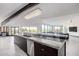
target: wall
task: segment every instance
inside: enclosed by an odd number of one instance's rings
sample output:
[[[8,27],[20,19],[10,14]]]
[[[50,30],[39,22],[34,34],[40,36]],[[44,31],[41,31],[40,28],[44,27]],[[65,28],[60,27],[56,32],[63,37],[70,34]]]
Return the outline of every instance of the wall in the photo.
[[[58,17],[46,19],[42,21],[44,22],[42,23],[46,24],[55,25],[64,26],[68,29],[66,30],[71,34],[69,35],[74,35],[79,36],[79,13],[76,14],[68,15]],[[69,30],[69,26],[77,26],[78,28],[78,32],[69,32],[68,28]]]

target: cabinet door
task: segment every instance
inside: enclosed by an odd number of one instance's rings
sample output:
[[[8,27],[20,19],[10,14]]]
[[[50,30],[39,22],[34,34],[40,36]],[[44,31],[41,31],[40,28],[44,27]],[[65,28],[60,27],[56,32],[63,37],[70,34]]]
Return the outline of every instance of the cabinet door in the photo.
[[[58,54],[58,50],[44,45],[34,42],[34,55],[37,56],[57,56]]]
[[[16,36],[15,39],[15,41],[14,41],[16,45],[19,45],[17,46],[23,50],[23,51],[27,53],[27,40],[24,38]]]
[[[25,39],[21,39],[20,42],[19,46],[23,51],[27,53],[27,40]]]

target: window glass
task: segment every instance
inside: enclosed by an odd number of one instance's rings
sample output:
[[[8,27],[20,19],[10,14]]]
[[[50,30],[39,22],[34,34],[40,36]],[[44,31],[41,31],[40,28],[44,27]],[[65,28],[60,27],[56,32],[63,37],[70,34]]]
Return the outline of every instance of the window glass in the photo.
[[[63,32],[63,27],[61,26],[54,26],[54,32],[60,33]]]
[[[9,35],[13,34],[11,32],[11,27],[9,27]]]
[[[52,31],[52,26],[48,25],[42,25],[42,32],[48,33],[46,32],[52,32],[53,30]]]
[[[52,26],[48,25],[48,32],[53,32]]]
[[[11,34],[14,35],[15,34],[14,29],[14,27],[11,27]]]
[[[42,26],[42,31],[40,32],[45,32],[45,28],[43,24]]]
[[[21,32],[24,32],[22,33],[27,32],[37,32],[37,27],[21,27]]]
[[[49,32],[57,32],[57,33],[62,33],[64,31],[66,32],[65,29],[63,29],[63,26],[56,26],[56,25],[55,26],[54,25],[46,25],[46,24],[43,24],[41,28],[42,28],[41,32],[49,33]],[[64,27],[65,28],[65,27]]]
[[[15,33],[13,34],[18,35],[19,33],[19,28],[17,27],[13,28],[15,29]]]
[[[30,32],[37,32],[37,27],[30,27]]]

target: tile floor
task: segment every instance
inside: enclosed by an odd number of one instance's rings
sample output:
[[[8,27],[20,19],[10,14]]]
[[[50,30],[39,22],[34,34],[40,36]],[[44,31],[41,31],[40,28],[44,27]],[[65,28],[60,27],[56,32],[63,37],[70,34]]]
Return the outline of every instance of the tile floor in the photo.
[[[69,56],[79,56],[79,37],[76,37],[70,36],[68,42],[67,40],[66,49],[66,55]]]
[[[26,53],[22,51],[19,47],[14,44],[14,37],[0,37],[0,56],[27,56]],[[67,41],[66,48],[66,55],[69,56],[79,56],[79,38],[78,37],[74,37],[70,36],[69,40]]]
[[[19,47],[14,44],[14,37],[0,37],[0,56],[27,56],[26,53],[23,52]]]

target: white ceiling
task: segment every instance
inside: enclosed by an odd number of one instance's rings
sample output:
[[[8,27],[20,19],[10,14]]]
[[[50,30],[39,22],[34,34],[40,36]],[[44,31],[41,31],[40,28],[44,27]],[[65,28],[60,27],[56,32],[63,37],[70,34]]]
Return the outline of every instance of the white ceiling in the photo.
[[[34,19],[39,19],[40,18],[41,19],[53,17],[57,17],[61,16],[68,15],[76,13],[79,13],[79,3],[43,3],[42,5],[42,3],[38,5],[38,9],[39,7],[42,11],[42,14]]]
[[[24,3],[0,3],[0,22],[3,21],[3,17],[4,18],[10,14],[11,12],[12,14],[12,10],[13,11],[17,8],[23,4]]]
[[[37,24],[42,23],[43,20],[47,21],[45,20],[48,18],[53,18],[61,16],[68,15],[72,14],[79,13],[79,3],[42,3],[32,8],[30,8],[30,9],[23,12],[18,16],[10,20],[13,20],[7,23],[10,24],[14,23],[12,24],[15,25],[17,24],[18,25],[24,24],[23,25],[33,24]],[[37,8],[40,8],[42,10],[42,14],[38,16],[28,20],[24,18],[29,12]],[[19,20],[19,24],[18,22]],[[16,21],[15,22],[15,20],[16,20]]]
[[[32,20],[35,19],[33,20],[37,19],[35,20],[40,19],[44,19],[57,17],[67,15],[78,13],[79,13],[79,3],[40,3],[39,5],[34,7],[34,8],[29,9],[29,11],[27,10],[20,14],[22,15],[18,16],[23,19],[24,19],[25,16],[31,11],[35,9],[40,8],[42,12],[42,14],[36,17],[32,18]],[[30,20],[29,19],[29,21],[30,21]]]

